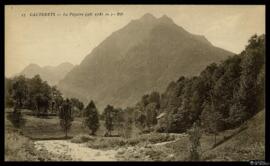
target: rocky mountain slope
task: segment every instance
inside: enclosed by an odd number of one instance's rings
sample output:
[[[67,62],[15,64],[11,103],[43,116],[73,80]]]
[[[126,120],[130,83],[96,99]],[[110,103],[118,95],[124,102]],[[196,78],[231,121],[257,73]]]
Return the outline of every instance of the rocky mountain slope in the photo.
[[[191,34],[181,27],[175,24],[172,19],[164,15],[160,18],[156,18],[150,14],[146,14],[138,20],[133,20],[120,30],[114,32],[95,48],[92,51],[78,66],[73,68],[59,83],[58,86],[65,96],[70,97],[77,97],[85,102],[89,102],[92,98],[99,108],[104,108],[105,105],[110,104],[122,107],[130,106],[140,99],[142,95],[151,91],[164,91],[169,82],[179,78],[179,76],[193,76],[199,74],[201,70],[211,63],[220,61],[233,54],[233,53],[214,46],[203,36]]]

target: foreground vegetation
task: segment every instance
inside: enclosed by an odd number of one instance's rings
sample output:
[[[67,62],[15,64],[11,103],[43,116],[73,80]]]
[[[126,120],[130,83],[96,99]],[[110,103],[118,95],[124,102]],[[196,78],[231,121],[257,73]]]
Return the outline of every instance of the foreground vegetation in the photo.
[[[137,135],[130,138],[116,137],[103,137],[104,132],[106,132],[105,128],[100,128],[96,136],[92,136],[86,133],[87,129],[82,129],[79,124],[72,126],[70,134],[73,138],[69,141],[73,143],[84,144],[83,146],[93,149],[97,149],[104,150],[104,154],[108,150],[115,150],[117,153],[116,157],[120,160],[127,161],[190,161],[190,153],[189,153],[191,145],[188,134],[172,134],[154,133]],[[207,161],[228,161],[258,159],[264,160],[264,123],[265,113],[264,109],[246,123],[235,129],[231,130],[227,130],[223,132],[219,132],[217,136],[217,146],[214,146],[212,134],[203,134],[200,140],[201,148],[199,151],[201,158],[200,160]],[[45,119],[25,115],[26,123],[33,124],[33,127],[27,125],[23,128],[19,129],[14,129],[13,125],[6,119],[5,150],[5,160],[10,161],[48,161],[52,160],[57,161],[63,161],[72,160],[69,156],[61,155],[51,154],[44,149],[38,151],[34,146],[36,140],[47,140],[64,139],[64,134],[59,127],[54,129],[53,126],[57,125],[57,118]]]
[[[39,150],[35,148],[35,143],[32,139],[27,136],[25,136],[24,131],[21,129],[14,128],[10,122],[6,117],[5,122],[5,161],[60,161],[68,158],[70,157],[63,155],[65,154],[59,155],[53,155],[51,154],[47,151],[43,149]]]

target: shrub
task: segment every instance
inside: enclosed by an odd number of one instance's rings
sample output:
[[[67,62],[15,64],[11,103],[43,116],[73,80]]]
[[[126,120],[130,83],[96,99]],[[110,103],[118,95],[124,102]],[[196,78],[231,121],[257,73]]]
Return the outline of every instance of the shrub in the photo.
[[[76,143],[84,143],[90,141],[95,141],[96,139],[97,138],[87,135],[77,135],[79,136],[75,136],[71,141],[71,142]]]
[[[134,146],[138,144],[143,141],[144,141],[144,140],[137,138],[131,138],[127,140],[127,144],[131,146]]]
[[[124,146],[128,143],[127,142],[125,139],[117,137],[116,138],[112,137],[114,138],[106,138],[96,139],[96,140],[92,142],[88,142],[87,145],[88,147],[96,149],[101,149],[112,148]]]

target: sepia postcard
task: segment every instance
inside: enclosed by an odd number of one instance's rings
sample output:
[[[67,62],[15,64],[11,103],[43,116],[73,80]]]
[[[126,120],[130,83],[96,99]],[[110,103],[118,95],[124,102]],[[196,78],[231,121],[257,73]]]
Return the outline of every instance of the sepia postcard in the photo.
[[[5,161],[246,161],[253,165],[261,164],[266,165],[265,156],[265,5],[260,5],[5,5]]]

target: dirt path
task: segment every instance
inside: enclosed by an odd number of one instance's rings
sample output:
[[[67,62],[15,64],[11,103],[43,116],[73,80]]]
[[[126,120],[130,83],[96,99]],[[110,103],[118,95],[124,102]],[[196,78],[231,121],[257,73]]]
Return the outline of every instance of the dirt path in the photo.
[[[57,155],[64,155],[68,156],[72,158],[72,161],[117,161],[116,157],[115,156],[117,152],[116,150],[99,150],[86,147],[84,144],[79,144],[73,143],[67,140],[50,140],[46,141],[35,141],[35,148],[38,150],[46,149],[49,153]]]
[[[84,144],[73,143],[68,140],[42,140],[38,141],[34,142],[36,150],[43,152],[45,151],[46,152],[41,154],[48,154],[50,160],[63,161],[67,161],[65,160],[72,161],[116,161],[130,159],[128,158],[124,158],[127,156],[142,153],[140,152],[145,150],[145,148],[143,147],[133,146],[127,147],[123,147],[116,150],[107,150],[93,149],[88,147]],[[172,143],[178,140],[179,138],[176,139],[171,141],[169,141],[153,144],[149,144],[148,147],[156,147],[160,148],[160,146],[163,146],[169,143]]]

